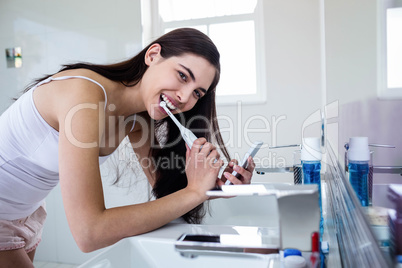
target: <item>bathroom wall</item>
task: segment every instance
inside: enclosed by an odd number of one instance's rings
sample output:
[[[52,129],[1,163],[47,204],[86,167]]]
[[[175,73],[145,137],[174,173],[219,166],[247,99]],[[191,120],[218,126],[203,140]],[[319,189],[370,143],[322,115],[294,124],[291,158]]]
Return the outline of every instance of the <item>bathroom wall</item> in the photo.
[[[130,56],[141,49],[141,25],[140,0],[97,1],[93,0],[78,1],[76,0],[62,1],[38,0],[33,2],[28,0],[2,0],[0,6],[0,111],[4,110],[11,102],[11,98],[17,96],[24,86],[33,79],[43,74],[56,72],[61,64],[76,61],[113,62]],[[240,159],[249,148],[248,140],[261,140],[270,145],[276,145],[300,143],[304,123],[321,108],[319,0],[292,1],[286,0],[263,0],[266,53],[258,55],[266,59],[267,102],[262,104],[247,104],[222,106],[218,107],[218,115],[230,117],[234,123],[234,128],[231,134],[234,142],[227,146],[232,155]],[[36,259],[40,260],[73,263],[81,263],[97,253],[85,254],[80,252],[73,240],[67,225],[62,204],[60,190],[57,186],[47,199],[48,216],[43,237],[43,241],[37,251]],[[292,163],[292,149],[273,150],[263,149],[256,156],[256,164],[271,165],[287,165]],[[22,46],[23,67],[19,69],[7,69],[3,50],[15,46]],[[117,205],[132,202],[126,189],[123,194],[106,184],[105,189],[109,204]],[[269,181],[290,182],[292,177],[281,174],[266,174],[265,176],[255,175],[254,181]],[[320,125],[308,123],[304,130],[305,136],[319,136]],[[245,137],[244,131],[247,120],[252,120],[248,129],[259,129]],[[255,119],[254,115],[261,115],[260,120]],[[225,132],[223,138],[228,138],[229,133]],[[227,126],[222,122],[223,129]]]
[[[121,0],[109,1],[87,0],[82,1],[74,0],[63,1],[39,0],[35,1],[25,0],[1,0],[0,5],[0,112],[4,111],[8,105],[12,103],[12,98],[17,97],[26,85],[31,81],[45,74],[53,73],[59,70],[61,64],[69,63],[77,61],[87,61],[97,63],[112,63],[134,55],[142,49],[142,33],[140,0]],[[47,200],[48,218],[46,223],[42,242],[38,248],[36,255],[37,260],[80,264],[97,253],[84,254],[80,251],[74,242],[68,227],[62,203],[59,185],[51,193]],[[22,68],[6,68],[5,49],[16,46],[21,46],[23,63]],[[106,183],[105,191],[110,192],[112,196],[123,196],[119,200],[127,196],[125,191],[116,194],[114,188],[108,188]]]
[[[304,136],[320,136],[320,123],[302,125],[315,113],[320,110],[322,97],[320,82],[320,49],[319,0],[309,1],[263,0],[264,17],[264,27],[265,55],[256,55],[265,57],[267,101],[263,104],[246,104],[218,107],[218,115],[235,118],[236,129],[232,135],[234,143],[227,146],[231,154],[242,158],[247,151],[250,144],[246,141],[261,140],[271,146],[290,144],[297,144],[301,143],[302,131]],[[294,148],[270,150],[266,148],[260,150],[254,159],[258,166],[278,166],[292,165]],[[255,176],[254,180],[271,181],[288,181],[291,176],[275,173],[262,176]],[[222,122],[223,128],[227,128],[229,124]],[[225,141],[229,140],[228,135],[224,132]],[[246,124],[248,120],[252,120],[248,128]],[[246,128],[252,133],[245,135]],[[256,119],[256,114],[265,119]]]
[[[340,162],[343,163],[344,157],[344,144],[351,136],[368,136],[371,143],[396,145],[396,149],[387,149],[381,148],[373,149],[373,164],[383,166],[402,166],[402,126],[400,122],[402,115],[402,100],[381,100],[377,98],[377,1],[357,0],[353,1],[343,0],[325,0],[326,19],[327,81],[327,102],[339,101],[339,119],[330,122],[338,127],[338,148],[333,149],[338,150]],[[374,184],[391,183],[402,183],[401,175],[388,175],[374,174]]]

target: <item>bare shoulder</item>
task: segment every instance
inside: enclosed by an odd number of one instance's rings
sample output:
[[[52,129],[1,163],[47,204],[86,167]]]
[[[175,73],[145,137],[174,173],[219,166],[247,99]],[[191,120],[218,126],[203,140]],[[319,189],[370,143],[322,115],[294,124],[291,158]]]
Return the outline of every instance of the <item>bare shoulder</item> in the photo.
[[[53,77],[73,76],[78,77],[83,77],[88,78],[97,82],[102,85],[105,84],[105,86],[106,86],[112,82],[112,81],[105,77],[91,70],[87,69],[72,69],[74,70],[69,70],[57,73],[58,74],[53,75]],[[84,82],[89,82],[94,84],[96,84],[92,82],[85,79],[79,78],[75,79],[68,79],[63,81],[74,80],[76,80]]]
[[[69,79],[52,81],[52,82],[48,84],[50,90],[54,91],[52,95],[56,100],[60,100],[62,102],[59,106],[60,108],[67,106],[66,108],[71,105],[76,105],[82,103],[94,103],[98,104],[106,101],[106,97],[104,91],[106,91],[110,82],[110,80],[92,71],[84,69],[79,69],[75,70],[70,70],[58,73],[52,77],[56,78],[68,76],[77,76],[77,78],[71,78]],[[92,81],[80,77],[85,77],[91,79]],[[98,83],[92,82],[94,81]]]
[[[36,107],[44,119],[53,127],[58,130],[59,128],[59,120],[70,110],[78,105],[89,105],[92,107],[103,110],[104,105],[106,98],[103,90],[99,85],[86,79],[74,78],[61,80],[55,80],[36,88],[33,96]],[[87,77],[99,83],[105,88],[102,84],[102,82],[107,83],[107,79],[91,71],[78,69],[59,73],[53,76],[53,78],[67,76],[82,76]]]
[[[69,76],[76,77],[68,79],[52,81],[58,88],[61,94],[70,94],[73,96],[76,94],[83,97],[93,97],[96,101],[99,96],[103,96],[104,100],[104,93],[101,87],[105,88],[104,84],[108,84],[108,79],[92,71],[84,69],[79,69],[75,70],[70,70],[58,73],[52,77],[57,78]],[[101,94],[96,94],[95,90],[96,91]],[[92,79],[90,80],[84,78],[86,78]],[[94,81],[98,83],[94,83]]]

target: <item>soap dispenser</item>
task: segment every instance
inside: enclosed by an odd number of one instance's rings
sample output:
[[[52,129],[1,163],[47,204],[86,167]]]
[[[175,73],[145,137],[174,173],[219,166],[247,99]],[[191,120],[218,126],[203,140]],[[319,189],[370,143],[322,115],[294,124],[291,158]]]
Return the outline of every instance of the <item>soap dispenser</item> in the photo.
[[[302,146],[301,153],[301,157],[303,177],[303,184],[318,184],[320,190],[320,178],[321,162],[322,156],[320,144],[320,138],[311,137],[309,138],[305,138]]]
[[[369,206],[369,182],[368,180],[369,170],[370,152],[367,137],[353,137],[349,139],[349,148],[347,153],[348,161],[349,180],[362,206]]]
[[[320,176],[322,153],[321,151],[320,140],[318,137],[311,137],[305,138],[302,145],[301,152],[302,172],[303,184],[318,184],[319,201],[319,205],[321,218],[320,223],[320,233],[322,236],[323,230],[322,203],[321,202],[321,181]]]

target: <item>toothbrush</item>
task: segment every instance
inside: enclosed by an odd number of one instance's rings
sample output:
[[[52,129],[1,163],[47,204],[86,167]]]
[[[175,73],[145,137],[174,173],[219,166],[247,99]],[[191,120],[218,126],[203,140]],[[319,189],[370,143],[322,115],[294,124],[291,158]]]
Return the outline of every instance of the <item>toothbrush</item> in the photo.
[[[167,107],[166,102],[162,101],[161,100],[160,105],[166,112],[171,118],[178,127],[183,138],[186,143],[189,147],[191,150],[193,143],[197,138],[191,131],[183,126],[170,111]],[[244,157],[243,161],[242,162],[242,166],[243,168],[247,168],[247,164],[248,164],[247,160],[249,156],[254,157],[257,151],[259,150],[263,143],[261,142],[255,142],[250,148],[249,150]],[[238,176],[237,172],[233,171],[232,175],[237,176]],[[228,185],[231,183],[227,180],[225,184]],[[215,163],[217,160],[216,158]]]
[[[198,139],[194,134],[193,132],[186,128],[181,124],[180,123],[167,107],[166,102],[162,101],[161,100],[160,105],[166,112],[177,126],[178,127],[183,138],[186,143],[189,147],[191,149],[193,144],[196,139]]]

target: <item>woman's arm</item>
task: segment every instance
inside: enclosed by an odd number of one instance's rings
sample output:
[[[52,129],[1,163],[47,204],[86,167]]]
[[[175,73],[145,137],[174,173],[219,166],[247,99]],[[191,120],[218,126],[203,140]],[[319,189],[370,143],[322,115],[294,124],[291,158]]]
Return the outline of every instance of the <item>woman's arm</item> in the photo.
[[[188,186],[184,189],[154,201],[142,204],[106,209],[105,208],[98,158],[99,154],[99,142],[104,132],[98,130],[104,128],[105,117],[104,108],[99,102],[103,101],[104,97],[99,89],[85,90],[72,89],[63,99],[63,101],[57,111],[59,124],[59,163],[60,181],[63,200],[68,222],[74,238],[82,251],[89,252],[112,244],[123,238],[151,231],[181,216],[206,200],[205,192],[214,186],[222,161],[213,163],[215,158],[220,158],[215,149],[203,139],[197,140],[192,150],[187,152],[187,168]],[[202,145],[202,150],[198,149]]]

